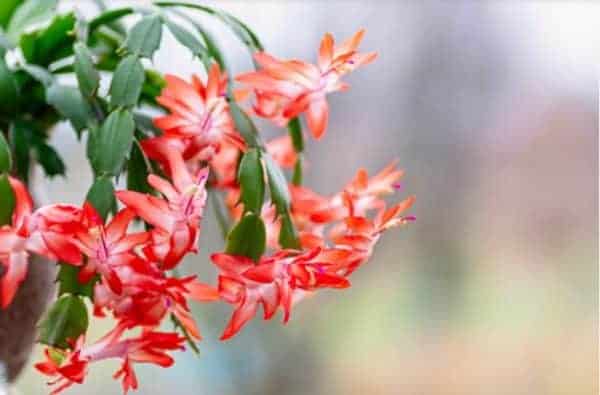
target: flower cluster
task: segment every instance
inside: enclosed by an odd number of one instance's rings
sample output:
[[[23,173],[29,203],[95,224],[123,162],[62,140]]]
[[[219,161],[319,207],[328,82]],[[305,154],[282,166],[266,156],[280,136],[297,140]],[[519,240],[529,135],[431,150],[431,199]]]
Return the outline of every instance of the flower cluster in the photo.
[[[387,209],[382,196],[398,188],[397,180],[402,174],[393,163],[370,180],[364,170],[360,170],[355,178],[341,193],[326,197],[306,188],[289,185],[292,192],[292,219],[299,229],[301,250],[278,250],[277,242],[281,224],[272,207],[265,205],[262,211],[267,227],[267,242],[274,252],[271,256],[264,257],[256,264],[249,258],[218,253],[212,255],[212,260],[219,270],[218,288],[221,299],[233,305],[235,309],[230,321],[221,338],[225,340],[236,334],[255,314],[260,303],[264,307],[264,319],[270,319],[280,306],[284,313],[284,322],[288,321],[293,301],[300,300],[309,292],[322,288],[345,288],[351,285],[347,277],[369,259],[382,232],[392,227],[406,224],[414,220],[413,216],[401,215],[414,203],[414,197],[410,197]],[[240,211],[232,207],[232,216],[240,215]]]
[[[293,304],[321,288],[343,289],[350,286],[349,276],[369,259],[382,233],[392,227],[406,224],[415,218],[403,214],[413,204],[414,196],[388,208],[384,198],[398,189],[402,173],[393,163],[371,178],[364,169],[336,195],[324,196],[300,185],[287,184],[290,197],[288,217],[297,233],[298,244],[293,248],[283,248],[279,240],[285,221],[274,201],[264,202],[258,214],[265,226],[267,252],[257,259],[230,252],[215,253],[210,257],[219,272],[215,287],[201,282],[194,276],[176,277],[172,272],[187,254],[197,252],[202,219],[209,187],[224,192],[229,216],[238,223],[248,211],[239,201],[243,191],[239,177],[239,160],[249,150],[231,115],[230,100],[252,95],[255,100],[246,114],[267,118],[281,127],[303,114],[313,136],[318,140],[326,131],[329,108],[327,94],[348,89],[341,77],[376,58],[374,53],[363,54],[356,51],[363,35],[361,31],[338,47],[328,33],[321,42],[317,65],[294,60],[279,60],[263,52],[254,55],[259,71],[242,74],[235,79],[245,86],[235,95],[228,94],[227,77],[215,62],[209,70],[206,82],[194,76],[190,83],[175,76],[166,76],[166,86],[157,100],[168,113],[153,120],[163,134],[140,141],[144,155],[157,164],[158,174],[150,174],[146,180],[156,194],[124,190],[114,193],[124,207],[106,222],[88,201],[81,207],[57,204],[33,210],[30,196],[21,181],[10,178],[17,199],[11,224],[0,227],[0,261],[5,271],[1,279],[1,307],[8,306],[26,275],[28,256],[32,253],[78,267],[78,281],[83,284],[93,282],[93,310],[96,317],[109,315],[115,319],[116,327],[95,343],[87,343],[85,335],[70,339],[68,349],[47,348],[45,361],[35,365],[39,371],[53,378],[54,394],[83,381],[90,363],[110,358],[120,359],[122,363],[114,378],[121,378],[124,393],[138,385],[133,367],[135,363],[150,363],[165,367],[174,363],[169,351],[183,349],[186,341],[200,341],[200,332],[190,312],[189,301],[205,302],[222,301],[232,305],[233,313],[221,337],[224,341],[235,335],[254,317],[261,305],[267,320],[282,310],[284,323],[289,320]],[[285,170],[296,166],[299,155],[288,135],[273,139],[260,148]],[[184,332],[160,332],[156,329],[166,317],[172,317]],[[144,222],[145,230],[132,230],[135,218]]]
[[[94,287],[94,311],[97,316],[104,316],[108,310],[117,322],[116,328],[94,345],[85,345],[85,336],[71,340],[73,351],[47,350],[48,361],[36,365],[41,372],[56,378],[57,392],[74,383],[82,383],[89,362],[107,358],[121,358],[124,364],[116,376],[122,376],[124,391],[138,386],[132,366],[134,362],[154,363],[161,366],[169,366],[173,361],[164,351],[183,348],[185,338],[173,333],[162,333],[154,331],[167,315],[172,315],[192,339],[200,340],[200,333],[188,307],[188,300],[209,301],[219,298],[216,290],[197,281],[195,276],[183,278],[169,277],[167,270],[175,267],[186,253],[196,251],[199,224],[206,198],[205,183],[207,170],[200,169],[192,175],[185,166],[177,169],[178,162],[170,162],[175,186],[163,178],[149,176],[149,182],[164,194],[162,198],[125,191],[118,192],[116,196],[129,206],[117,212],[107,224],[88,202],[81,208],[71,205],[55,205],[45,206],[33,211],[31,197],[22,183],[14,178],[9,179],[17,201],[11,223],[0,228],[0,260],[5,270],[0,282],[2,308],[10,305],[21,282],[25,279],[29,254],[33,253],[80,267],[78,280],[84,284],[99,278]],[[141,218],[154,226],[150,231],[129,232],[129,226],[139,210]],[[124,332],[135,327],[143,329],[139,337],[123,339]]]
[[[190,171],[179,152],[171,151],[164,164],[173,182],[154,175],[148,176],[148,181],[162,196],[146,195],[131,191],[117,191],[116,196],[126,207],[115,214],[107,225],[92,206],[86,202],[81,210],[74,210],[79,217],[63,236],[84,258],[72,263],[80,266],[79,281],[85,283],[99,275],[99,280],[94,287],[94,314],[102,318],[109,311],[117,322],[116,328],[96,343],[86,346],[83,335],[78,339],[74,339],[72,352],[63,352],[59,360],[51,358],[36,367],[45,374],[56,377],[57,392],[73,383],[82,383],[89,362],[107,358],[121,358],[124,364],[115,377],[122,377],[124,391],[138,387],[132,362],[152,363],[167,367],[174,361],[163,351],[182,349],[186,338],[173,333],[162,333],[154,331],[167,316],[173,316],[192,340],[201,340],[200,332],[189,310],[188,300],[211,301],[219,298],[216,290],[199,282],[194,276],[179,278],[170,276],[168,271],[176,267],[187,253],[196,252],[201,219],[206,198],[207,169],[199,168]],[[149,231],[128,232],[130,223],[137,216],[153,227]],[[138,337],[122,340],[124,331],[140,327],[143,333]]]

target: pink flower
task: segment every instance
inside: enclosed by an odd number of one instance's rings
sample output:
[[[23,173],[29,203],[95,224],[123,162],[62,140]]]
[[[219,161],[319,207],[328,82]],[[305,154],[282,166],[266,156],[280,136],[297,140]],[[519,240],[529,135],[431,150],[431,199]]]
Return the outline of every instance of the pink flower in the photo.
[[[105,227],[104,222],[92,205],[86,202],[84,205],[81,228],[76,234],[75,242],[78,247],[88,258],[79,273],[79,281],[83,283],[87,282],[97,273],[101,274],[111,289],[119,295],[122,291],[122,282],[115,268],[126,265],[133,265],[142,260],[133,250],[147,243],[150,235],[146,232],[127,234],[127,228],[135,216],[134,210],[124,209],[118,212]]]
[[[208,168],[199,169],[192,175],[188,169],[180,153],[176,151],[170,151],[167,159],[173,183],[155,175],[148,175],[148,183],[162,194],[163,198],[131,191],[120,191],[116,193],[118,199],[148,223],[154,226],[151,235],[151,243],[144,251],[150,260],[162,263],[162,269],[172,269],[188,251],[198,251],[196,246],[200,228],[199,222],[202,217],[207,196],[205,185],[208,175]]]

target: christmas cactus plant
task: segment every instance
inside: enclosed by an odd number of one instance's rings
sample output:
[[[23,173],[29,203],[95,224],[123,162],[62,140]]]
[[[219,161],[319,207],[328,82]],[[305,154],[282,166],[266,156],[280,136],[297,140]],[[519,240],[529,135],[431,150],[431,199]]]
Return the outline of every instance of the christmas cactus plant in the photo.
[[[297,60],[282,60],[268,53],[252,30],[229,13],[191,2],[157,1],[148,6],[108,9],[99,1],[97,15],[88,20],[75,13],[56,14],[56,0],[7,0],[0,5],[0,99],[0,214],[1,308],[9,307],[27,274],[29,260],[35,253],[58,265],[58,295],[40,323],[39,341],[47,346],[44,360],[35,367],[51,379],[53,393],[83,382],[92,362],[112,358],[122,361],[116,374],[125,392],[138,387],[134,369],[135,363],[149,363],[165,367],[172,365],[171,351],[197,347],[201,333],[190,311],[189,302],[225,302],[234,309],[220,339],[233,338],[262,308],[264,319],[272,319],[279,310],[287,323],[294,304],[322,288],[340,289],[350,287],[349,276],[369,259],[383,231],[415,219],[405,214],[415,199],[410,197],[388,207],[382,198],[398,189],[402,173],[393,163],[371,178],[363,169],[336,194],[325,197],[303,185],[305,138],[323,139],[327,130],[330,93],[348,90],[345,75],[373,61],[377,54],[359,52],[363,30],[338,45],[329,33],[322,38],[315,64]],[[94,180],[80,206],[58,203],[35,208],[27,188],[30,165],[36,161],[49,177],[65,173],[65,165],[48,140],[52,126],[67,119],[85,146]],[[224,236],[223,250],[210,256],[218,274],[216,281],[181,275],[175,270],[184,257],[197,252],[202,219],[209,194]],[[224,24],[245,44],[254,60],[255,69],[232,77],[214,35],[193,19],[194,13],[208,14]],[[205,69],[189,80],[173,75],[162,75],[152,68],[152,60],[166,29],[201,62]],[[117,325],[101,339],[91,342],[85,335],[91,321],[110,316]],[[265,142],[252,120],[257,117],[269,120],[282,129],[280,136]],[[175,323],[170,333],[157,329],[165,319]],[[115,190],[115,180],[126,174],[126,189]],[[100,78],[111,79],[107,89],[100,89]],[[126,16],[132,22],[126,30],[122,21]]]

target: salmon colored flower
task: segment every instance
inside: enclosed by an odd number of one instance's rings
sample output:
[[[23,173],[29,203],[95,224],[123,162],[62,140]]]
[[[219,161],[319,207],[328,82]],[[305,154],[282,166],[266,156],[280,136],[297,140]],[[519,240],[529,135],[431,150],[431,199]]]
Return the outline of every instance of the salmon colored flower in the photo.
[[[253,110],[254,114],[273,120],[277,124],[283,124],[284,119],[290,120],[302,113],[306,113],[306,119],[313,136],[317,139],[322,137],[327,127],[329,114],[329,108],[326,98],[327,94],[334,92],[347,90],[349,85],[341,80],[343,76],[361,66],[372,62],[376,57],[376,53],[359,53],[357,49],[364,35],[363,29],[339,46],[335,45],[334,40],[331,34],[326,34],[321,42],[317,65],[295,60],[284,61],[262,52],[255,54],[255,61],[261,66],[260,70],[239,75],[236,80],[248,86],[256,91],[257,100]]]
[[[138,264],[141,259],[133,250],[149,241],[149,234],[145,232],[127,234],[128,226],[135,216],[134,210],[124,209],[118,212],[110,222],[105,226],[103,220],[92,205],[86,202],[83,209],[81,229],[75,234],[76,238],[75,242],[81,252],[87,256],[85,264],[79,272],[79,281],[86,284],[97,273],[102,276],[113,291],[119,295],[122,291],[122,281],[118,275],[116,269],[121,266]]]
[[[345,186],[342,192],[338,193],[327,199],[315,199],[316,194],[312,193],[306,202],[307,194],[306,190],[302,191],[294,187],[296,196],[300,199],[298,210],[306,212],[310,211],[310,221],[324,224],[341,220],[348,216],[348,206],[344,200],[350,196],[353,208],[358,215],[363,215],[369,210],[382,208],[384,204],[383,197],[392,193],[399,188],[399,180],[403,175],[403,171],[397,168],[397,161],[393,161],[373,177],[369,178],[367,171],[360,168],[355,177],[349,184]]]
[[[268,119],[276,125],[280,127],[285,127],[289,121],[289,118],[284,115],[286,108],[289,103],[289,97],[276,93],[256,90],[254,91],[255,103],[251,109],[250,114],[263,118]]]
[[[78,249],[73,245],[71,236],[76,227],[79,216],[80,210],[74,206],[64,205],[56,205],[46,206],[32,213],[33,202],[24,184],[16,179],[9,177],[9,182],[15,194],[15,206],[12,217],[11,224],[0,227],[0,262],[4,270],[0,280],[1,294],[0,306],[5,309],[12,301],[19,286],[27,274],[28,261],[30,253],[35,253],[52,260],[61,260],[69,264],[79,265],[81,261],[81,255]]]
[[[331,242],[337,250],[352,252],[346,258],[333,263],[327,270],[338,275],[349,276],[360,266],[368,261],[372,254],[375,246],[383,232],[393,227],[404,225],[414,221],[415,217],[411,215],[405,216],[401,215],[413,205],[416,199],[412,195],[388,209],[383,205],[373,218],[363,215],[358,215],[354,209],[352,199],[347,195],[345,202],[348,207],[349,215],[341,222],[333,226],[328,235]]]
[[[243,145],[243,141],[235,130],[226,98],[227,78],[225,74],[221,72],[219,66],[215,63],[210,69],[206,85],[197,76],[193,76],[191,83],[185,81],[173,75],[166,75],[165,79],[167,84],[157,99],[159,103],[169,110],[170,114],[155,118],[154,124],[165,132],[165,136],[186,139],[188,144],[195,146],[196,155],[205,160],[209,159],[219,148],[222,142],[227,141]]]
[[[124,323],[119,323],[114,329],[94,344],[86,346],[84,336],[79,337],[73,344],[73,351],[67,351],[52,349],[45,349],[46,360],[35,365],[36,369],[46,375],[56,379],[48,384],[57,386],[53,389],[52,394],[58,394],[75,383],[79,384],[83,383],[90,363],[108,359],[118,358],[122,360],[122,364],[119,370],[115,373],[114,378],[122,378],[122,387],[125,394],[131,389],[137,389],[138,385],[137,378],[133,369],[134,363],[149,363],[164,367],[170,367],[174,361],[166,352],[176,350],[183,350],[185,339],[175,333],[148,331],[144,331],[137,337],[126,339],[120,339],[128,326]]]
[[[162,199],[151,195],[130,191],[120,191],[116,192],[118,199],[148,223],[154,226],[151,235],[151,243],[144,251],[149,259],[155,262],[161,262],[161,269],[170,269],[177,265],[186,253],[197,251],[197,241],[200,229],[200,221],[202,217],[207,195],[205,187],[208,175],[208,168],[200,169],[191,175],[180,153],[176,151],[170,151],[167,159],[173,183],[155,175],[148,175],[148,183],[163,195]]]

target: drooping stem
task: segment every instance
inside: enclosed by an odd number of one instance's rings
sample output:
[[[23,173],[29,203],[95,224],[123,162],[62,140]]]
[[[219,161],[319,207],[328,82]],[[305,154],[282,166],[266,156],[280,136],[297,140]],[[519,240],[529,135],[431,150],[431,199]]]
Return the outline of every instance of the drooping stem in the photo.
[[[295,117],[289,121],[287,126],[289,134],[292,140],[292,144],[295,151],[297,155],[297,159],[294,168],[292,179],[292,183],[298,186],[302,184],[303,180],[303,162],[304,140],[304,136],[302,132],[302,128],[299,117]]]

